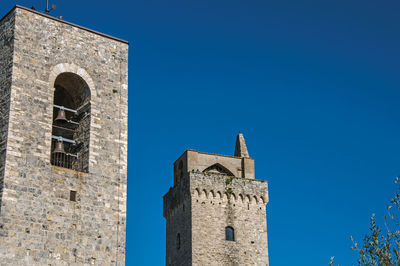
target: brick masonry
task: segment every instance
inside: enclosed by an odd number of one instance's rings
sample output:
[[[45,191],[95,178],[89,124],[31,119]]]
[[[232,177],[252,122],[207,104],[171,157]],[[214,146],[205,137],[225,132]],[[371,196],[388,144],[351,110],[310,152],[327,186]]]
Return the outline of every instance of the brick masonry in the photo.
[[[15,7],[0,23],[0,94],[1,106],[0,137],[0,265],[125,265],[126,206],[127,161],[128,73],[128,46],[126,42],[85,29],[22,7]],[[54,86],[57,76],[65,71],[81,76],[89,87],[91,95],[90,134],[88,174],[50,165]],[[77,191],[77,202],[70,201],[70,190]]]

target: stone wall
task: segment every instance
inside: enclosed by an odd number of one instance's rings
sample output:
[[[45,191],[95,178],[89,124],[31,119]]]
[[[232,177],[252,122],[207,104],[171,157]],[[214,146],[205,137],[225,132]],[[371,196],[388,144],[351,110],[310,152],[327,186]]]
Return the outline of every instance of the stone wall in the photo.
[[[267,182],[259,180],[231,177],[225,175],[198,173],[187,173],[176,186],[169,191],[164,197],[164,216],[167,220],[167,265],[268,265],[268,252],[266,214],[266,205],[268,201],[268,186]],[[225,229],[226,225],[235,229],[235,241],[225,241]],[[181,239],[190,238],[190,242],[184,242],[184,247],[177,251],[175,241],[177,232],[181,232]],[[186,263],[187,259],[187,249],[190,249],[190,263]],[[186,258],[180,261],[179,258]]]
[[[268,200],[267,183],[263,181],[214,175],[209,175],[194,173],[190,173],[190,183],[192,198],[192,237],[193,265],[268,265],[267,233],[266,224],[266,211],[265,206]],[[235,234],[235,241],[225,241],[225,227],[233,226]]]
[[[0,265],[124,265],[125,250],[127,160],[127,104],[128,94],[127,79],[128,71],[127,67],[128,47],[127,43],[84,29],[28,9],[17,7],[8,19],[15,19],[14,57],[9,118],[9,125],[2,206],[0,216],[0,252]],[[63,72],[71,72],[83,78],[90,88],[91,95],[89,174],[50,165],[54,85],[55,78]],[[70,201],[70,191],[77,191],[77,201]]]
[[[166,265],[170,266],[177,265],[192,265],[192,237],[191,200],[189,179],[185,178],[164,197],[164,216],[167,220],[166,235],[166,259],[167,257]],[[180,247],[178,247],[177,239],[178,233],[180,236]]]
[[[241,177],[250,179],[254,179],[255,176],[254,161],[252,158],[239,157],[223,155],[200,152],[193,150],[188,149],[174,163],[174,184],[177,184],[179,182],[181,174],[193,171],[197,171],[203,172],[207,168],[215,164],[220,164],[225,168],[233,175],[237,177]]]
[[[4,175],[6,155],[8,128],[10,101],[12,74],[13,57],[14,41],[14,24],[15,20],[13,14],[10,14],[0,22],[0,93],[0,214],[1,210],[2,195],[4,183]],[[2,233],[2,229],[0,226],[0,236],[6,233]]]

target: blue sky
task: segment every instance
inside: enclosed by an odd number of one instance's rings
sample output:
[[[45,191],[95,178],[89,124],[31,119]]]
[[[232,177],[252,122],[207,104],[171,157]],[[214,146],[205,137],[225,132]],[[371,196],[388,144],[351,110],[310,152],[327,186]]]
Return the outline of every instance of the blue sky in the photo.
[[[394,179],[400,172],[399,103],[400,97],[400,29],[400,2],[396,0],[379,1],[365,0],[312,1],[302,0],[168,0],[98,1],[56,0],[57,10],[52,13],[66,20],[130,41],[129,84],[129,139],[127,265],[165,265],[165,221],[162,215],[162,197],[173,183],[173,162],[188,148],[206,152],[233,155],[236,134],[240,130],[244,133],[250,154],[255,160],[257,178],[269,181],[270,202],[267,206],[268,236],[271,265],[327,265],[331,256],[335,256],[337,264],[348,265],[356,261],[356,255],[351,249],[350,234],[359,240],[368,232],[370,214],[376,213],[378,219],[384,215],[385,207],[395,190]],[[0,10],[3,15],[16,4],[43,9],[45,1],[19,1],[3,0]]]

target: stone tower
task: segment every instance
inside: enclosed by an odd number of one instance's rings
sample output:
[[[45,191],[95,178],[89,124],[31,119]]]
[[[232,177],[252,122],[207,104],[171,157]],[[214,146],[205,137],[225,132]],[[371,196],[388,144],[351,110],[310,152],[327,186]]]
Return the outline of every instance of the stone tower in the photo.
[[[183,153],[174,164],[174,185],[164,197],[164,205],[163,214],[166,219],[166,265],[268,265],[268,255],[266,221],[266,205],[268,201],[268,190],[267,181],[255,180],[254,161],[249,156],[243,135],[239,133],[236,144],[235,156],[218,155],[188,150]]]
[[[128,42],[62,20],[27,8],[17,6],[0,20],[0,265],[125,265],[126,189],[127,177],[127,76]]]

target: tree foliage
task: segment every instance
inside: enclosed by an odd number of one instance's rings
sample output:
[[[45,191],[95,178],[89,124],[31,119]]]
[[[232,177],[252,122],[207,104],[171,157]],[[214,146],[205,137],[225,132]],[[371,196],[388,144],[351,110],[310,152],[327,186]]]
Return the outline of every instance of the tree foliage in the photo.
[[[360,244],[355,241],[353,237],[351,237],[353,244],[352,249],[358,253],[359,257],[357,261],[358,265],[374,265],[385,266],[400,265],[400,221],[399,217],[400,211],[400,179],[398,176],[395,181],[398,191],[392,199],[387,207],[387,213],[384,217],[384,221],[383,226],[377,225],[374,213],[371,218],[369,231]],[[333,265],[333,259],[331,259],[330,265]]]

